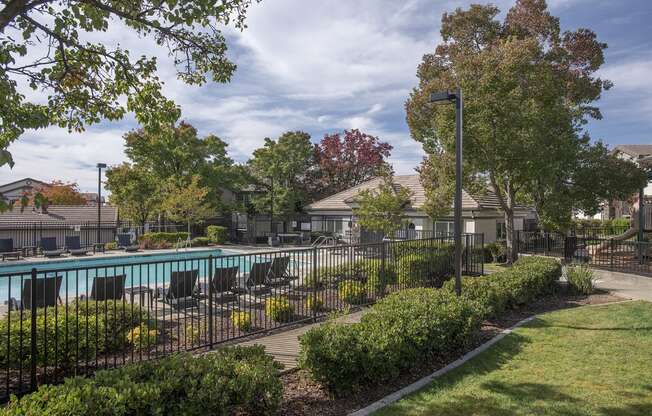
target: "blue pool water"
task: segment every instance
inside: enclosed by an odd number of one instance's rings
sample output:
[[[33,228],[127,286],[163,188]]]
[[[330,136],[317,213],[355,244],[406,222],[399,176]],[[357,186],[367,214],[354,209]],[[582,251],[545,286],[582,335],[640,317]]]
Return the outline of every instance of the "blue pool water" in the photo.
[[[49,277],[58,275],[63,277],[60,293],[62,297],[76,297],[90,294],[94,277],[125,275],[125,287],[142,286],[163,286],[169,282],[172,271],[199,270],[199,282],[207,282],[209,262],[209,256],[212,256],[213,268],[238,265],[240,272],[249,272],[252,262],[256,261],[255,256],[238,256],[231,252],[218,249],[182,252],[171,252],[152,254],[136,254],[129,256],[114,256],[86,258],[68,258],[64,260],[9,264],[0,266],[0,303],[12,298],[20,299],[23,280],[30,278],[31,270],[34,266],[38,270],[37,278]]]

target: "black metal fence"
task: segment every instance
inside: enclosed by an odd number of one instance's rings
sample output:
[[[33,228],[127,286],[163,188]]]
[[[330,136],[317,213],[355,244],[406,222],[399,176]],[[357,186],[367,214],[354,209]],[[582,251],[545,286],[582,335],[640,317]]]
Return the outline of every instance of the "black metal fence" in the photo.
[[[88,260],[68,259],[56,262],[14,263],[0,268],[0,369],[0,399],[34,390],[40,383],[60,383],[67,376],[91,373],[98,369],[112,368],[130,362],[152,359],[177,351],[206,350],[223,343],[322,318],[331,312],[371,303],[395,291],[410,287],[439,286],[453,274],[453,245],[450,237],[402,241],[391,241],[372,244],[257,252],[242,254],[214,249],[158,253],[129,256],[96,256]],[[483,274],[483,236],[479,234],[464,235],[463,273],[468,274]]]
[[[60,221],[45,221],[41,222],[16,222],[9,224],[0,224],[0,238],[9,238],[13,239],[13,246],[18,249],[33,247],[39,247],[41,238],[50,237],[55,237],[59,247],[64,247],[66,236],[79,236],[82,246],[90,246],[97,243],[106,243],[115,240],[116,233],[119,231],[121,224],[117,222],[83,222],[71,223]],[[98,228],[99,230],[99,241],[98,238]]]
[[[518,253],[546,255],[564,258],[567,262],[582,263],[597,267],[616,271],[647,274],[652,274],[652,243],[647,241],[623,240],[601,237],[596,234],[572,235],[550,232],[525,232],[519,231],[517,235]]]

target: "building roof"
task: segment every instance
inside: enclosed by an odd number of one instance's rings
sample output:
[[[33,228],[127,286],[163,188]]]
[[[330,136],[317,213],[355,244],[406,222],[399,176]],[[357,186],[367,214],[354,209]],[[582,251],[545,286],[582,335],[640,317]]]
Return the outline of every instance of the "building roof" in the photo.
[[[12,210],[0,214],[0,225],[14,224],[18,223],[63,222],[77,224],[87,222],[97,222],[97,207],[84,205],[76,206],[50,206],[45,214],[31,206],[26,207],[21,213],[20,205],[15,205]],[[101,209],[101,222],[115,222],[118,218],[118,211],[116,206],[104,205]]]
[[[309,211],[322,210],[350,210],[358,194],[364,190],[370,190],[378,188],[382,182],[382,178],[376,177],[361,184],[312,203],[305,208]],[[424,205],[426,201],[426,197],[425,190],[420,181],[420,177],[417,173],[410,175],[398,175],[394,176],[394,182],[410,190],[412,194],[410,207],[414,209],[421,209]],[[486,194],[482,195],[472,195],[464,189],[462,195],[462,210],[492,209],[499,209],[500,205],[497,196],[492,192],[488,190]]]
[[[625,144],[621,145],[614,146],[614,151],[619,151],[628,155],[634,158],[641,158],[646,157],[652,155],[652,145],[630,144]]]
[[[15,181],[0,185],[0,193],[12,191],[12,190],[21,189],[27,187],[33,187],[34,185],[43,186],[48,186],[45,182],[28,177],[27,178],[23,178]]]

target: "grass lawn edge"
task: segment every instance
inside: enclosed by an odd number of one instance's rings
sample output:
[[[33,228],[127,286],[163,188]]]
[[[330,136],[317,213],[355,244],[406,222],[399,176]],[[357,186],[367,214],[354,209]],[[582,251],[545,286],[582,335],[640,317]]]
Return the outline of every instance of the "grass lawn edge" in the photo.
[[[481,345],[470,351],[458,359],[450,363],[444,367],[396,391],[365,407],[350,413],[349,416],[366,416],[371,414],[398,401],[408,395],[423,389],[436,379],[464,364],[468,361],[487,350],[500,341],[515,330],[544,315],[555,312],[556,311],[551,311],[533,315],[518,322],[509,328],[503,330],[497,335]],[[578,308],[602,307],[610,305],[634,302],[638,299],[627,299],[620,301],[612,302],[604,304],[585,305]]]

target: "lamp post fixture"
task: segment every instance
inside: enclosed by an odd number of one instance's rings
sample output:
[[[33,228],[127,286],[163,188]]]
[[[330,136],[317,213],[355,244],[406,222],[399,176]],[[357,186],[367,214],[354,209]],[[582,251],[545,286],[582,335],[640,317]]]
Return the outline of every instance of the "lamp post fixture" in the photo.
[[[98,181],[97,204],[97,227],[96,244],[99,244],[101,240],[101,228],[100,230],[101,222],[101,182],[101,173],[102,169],[108,166],[104,163],[97,163],[98,173]]]
[[[430,102],[436,104],[444,104],[454,102],[456,111],[455,174],[454,220],[455,267],[455,292],[459,297],[461,293],[462,241],[462,136],[463,114],[463,100],[461,88],[458,88],[454,91],[435,92],[430,94]]]

